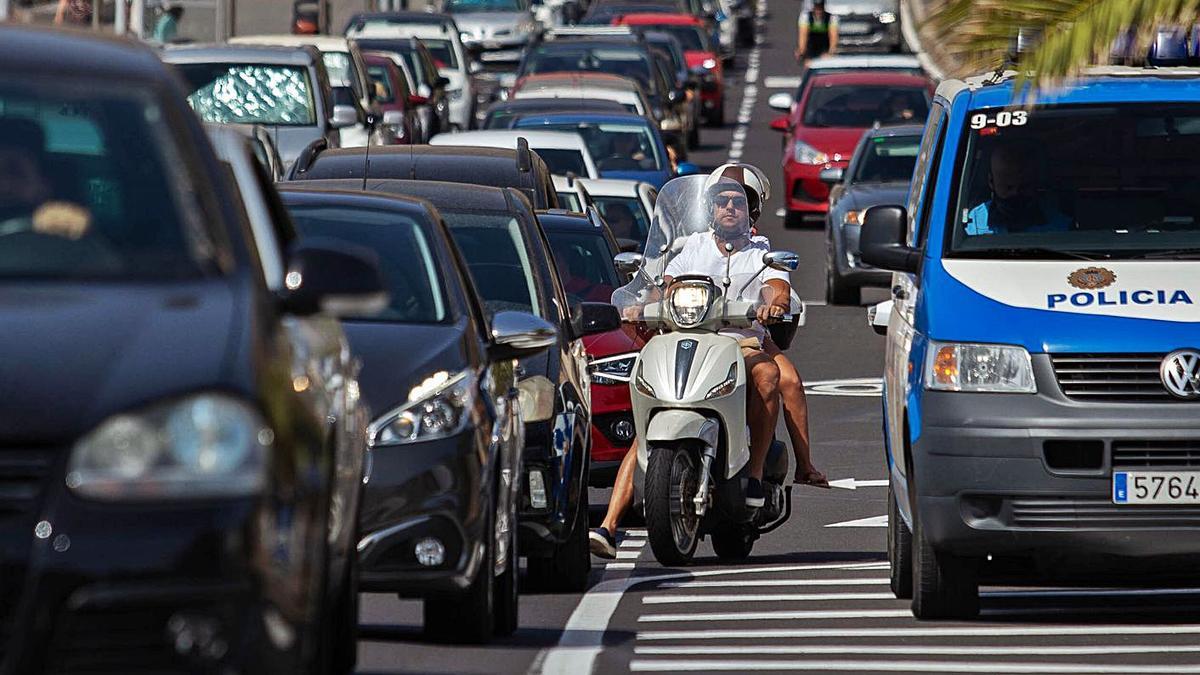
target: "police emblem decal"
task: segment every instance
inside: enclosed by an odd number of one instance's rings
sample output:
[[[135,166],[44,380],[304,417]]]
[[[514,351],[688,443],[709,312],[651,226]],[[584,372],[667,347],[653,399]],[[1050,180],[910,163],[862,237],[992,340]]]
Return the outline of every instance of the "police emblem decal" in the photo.
[[[1087,267],[1072,272],[1067,278],[1068,283],[1075,288],[1089,290],[1101,289],[1112,285],[1116,280],[1116,274],[1108,269],[1100,267]]]

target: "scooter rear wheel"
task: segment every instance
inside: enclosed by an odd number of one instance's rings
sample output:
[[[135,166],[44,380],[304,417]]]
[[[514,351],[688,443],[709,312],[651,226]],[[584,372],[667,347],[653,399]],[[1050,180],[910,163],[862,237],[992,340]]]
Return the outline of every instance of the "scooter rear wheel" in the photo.
[[[693,501],[699,483],[698,466],[693,453],[683,447],[651,446],[645,481],[645,508],[648,539],[656,559],[665,566],[684,565],[691,561],[698,542],[699,518],[696,514]]]

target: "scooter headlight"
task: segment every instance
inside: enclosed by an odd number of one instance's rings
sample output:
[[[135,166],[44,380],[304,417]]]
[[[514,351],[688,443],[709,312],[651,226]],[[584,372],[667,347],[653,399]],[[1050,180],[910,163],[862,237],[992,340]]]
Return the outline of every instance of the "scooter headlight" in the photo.
[[[668,301],[672,319],[679,327],[688,328],[698,325],[704,318],[707,312],[711,293],[709,285],[702,283],[681,283],[672,288]]]

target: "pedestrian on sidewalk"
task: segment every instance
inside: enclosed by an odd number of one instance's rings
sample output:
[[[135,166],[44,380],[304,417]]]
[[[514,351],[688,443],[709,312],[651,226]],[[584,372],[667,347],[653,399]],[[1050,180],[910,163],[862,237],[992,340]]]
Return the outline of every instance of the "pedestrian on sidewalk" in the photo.
[[[813,0],[811,9],[806,12],[802,11],[798,19],[798,40],[795,55],[796,61],[802,64],[808,59],[816,58],[826,54],[835,54],[838,38],[838,18],[826,11],[825,0]]]

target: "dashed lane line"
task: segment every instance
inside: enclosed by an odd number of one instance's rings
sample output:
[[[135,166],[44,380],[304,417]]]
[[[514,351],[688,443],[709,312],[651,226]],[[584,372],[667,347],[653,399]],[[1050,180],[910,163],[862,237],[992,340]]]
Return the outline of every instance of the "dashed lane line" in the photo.
[[[1064,663],[1002,663],[906,661],[847,660],[843,661],[701,660],[635,660],[630,663],[630,670],[634,672],[703,671],[729,671],[752,672],[756,671],[887,672],[981,673],[998,674],[1028,673],[1047,674],[1115,674],[1128,675],[1182,673],[1200,673],[1200,665],[1167,665],[1161,666],[1074,664]]]
[[[768,76],[763,79],[763,87],[773,89],[794,89],[799,86],[801,77],[797,76]]]

